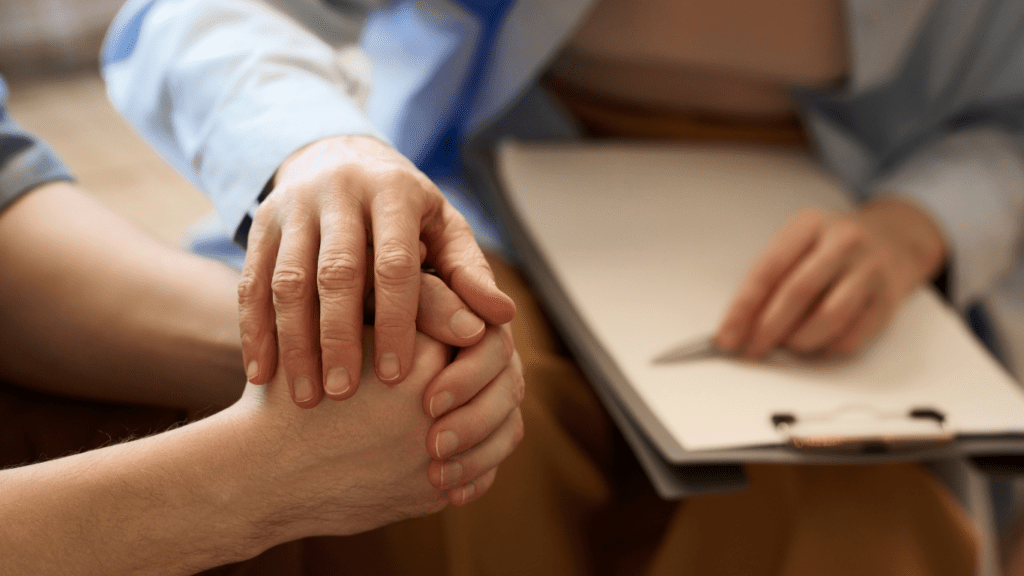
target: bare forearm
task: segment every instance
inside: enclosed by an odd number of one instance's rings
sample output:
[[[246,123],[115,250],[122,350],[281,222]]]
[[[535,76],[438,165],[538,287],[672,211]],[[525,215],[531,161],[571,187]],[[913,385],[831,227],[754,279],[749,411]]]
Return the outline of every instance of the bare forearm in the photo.
[[[128,574],[190,574],[210,567],[251,557],[269,545],[256,534],[263,512],[257,492],[246,488],[254,479],[234,430],[235,418],[230,409],[205,420],[157,436],[33,465],[0,472],[0,573],[14,576],[25,574],[113,575]]]
[[[240,395],[244,380],[237,324],[236,275],[225,267],[156,242],[69,184],[57,182],[35,190],[0,215],[0,308],[0,377],[49,392],[101,399],[194,408],[228,405]]]

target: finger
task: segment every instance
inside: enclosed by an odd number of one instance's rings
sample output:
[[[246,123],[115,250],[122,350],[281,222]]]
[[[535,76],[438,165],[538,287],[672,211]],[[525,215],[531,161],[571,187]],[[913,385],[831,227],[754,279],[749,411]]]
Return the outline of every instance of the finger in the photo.
[[[497,429],[513,410],[518,408],[525,394],[525,388],[521,381],[517,381],[513,370],[506,369],[468,403],[453,411],[433,424],[427,434],[428,451],[434,459],[443,460],[479,444]]]
[[[423,236],[432,257],[434,264],[441,276],[473,311],[489,324],[501,325],[511,321],[515,313],[515,305],[511,298],[498,289],[493,273],[464,218],[448,203],[444,202],[433,219],[424,226]]]
[[[419,330],[442,342],[452,346],[466,347],[476,343],[484,336],[485,323],[471,311],[459,297],[443,280],[430,274],[422,274],[420,284],[420,292],[417,316],[417,326]]]
[[[280,229],[270,216],[271,211],[267,210],[258,211],[249,234],[248,247],[238,288],[239,322],[244,364],[248,381],[254,384],[266,384],[276,371],[277,353],[276,324],[271,287],[271,280],[280,242]]]
[[[378,378],[385,383],[398,383],[406,377],[412,362],[419,294],[420,274],[419,244],[420,216],[424,208],[415,200],[416,195],[404,190],[391,190],[378,194],[371,207],[373,221],[375,324],[375,365]]]
[[[487,439],[466,451],[444,461],[433,460],[428,467],[428,475],[432,485],[440,489],[447,489],[468,483],[494,468],[510,454],[522,439],[524,430],[521,412],[517,407],[506,419]]]
[[[449,502],[456,506],[461,506],[469,503],[475,500],[488,491],[493,484],[497,473],[497,467],[490,470],[466,485],[450,489],[447,492]]]
[[[797,325],[820,300],[833,280],[849,265],[851,259],[863,243],[864,238],[858,227],[844,226],[828,232],[808,255],[794,267],[792,273],[783,280],[769,299],[755,324],[747,344],[743,351],[744,355],[751,358],[760,357],[773,348],[793,331]]]
[[[815,245],[827,218],[819,211],[809,211],[800,214],[784,227],[764,254],[754,265],[742,283],[716,335],[716,345],[724,350],[738,350],[748,339],[757,317],[772,293],[793,268]]]
[[[843,329],[840,336],[825,348],[825,351],[842,354],[848,354],[856,352],[862,349],[884,324],[888,314],[879,298],[871,298],[861,312],[847,327]]]
[[[424,410],[433,418],[439,418],[457,406],[461,406],[475,396],[507,367],[515,351],[509,325],[487,327],[483,339],[475,345],[460,350],[454,361],[443,369],[428,386],[424,394]]]
[[[310,217],[304,215],[302,220],[296,219],[285,224],[271,284],[276,315],[278,338],[284,372],[292,391],[293,401],[302,408],[316,407],[322,397],[321,370],[318,337],[318,311],[315,282],[317,261],[316,248],[319,244],[318,232]]]
[[[317,290],[319,299],[320,321],[319,329],[324,388],[326,395],[336,400],[349,397],[357,391],[362,363],[362,333],[364,298],[366,279],[366,233],[359,206],[332,205],[321,217],[321,238],[317,270]]]
[[[879,279],[877,273],[871,266],[861,265],[842,277],[836,285],[801,324],[799,328],[787,339],[786,346],[797,352],[808,353],[821,349],[841,336],[843,330],[849,327],[854,318],[860,315],[866,306],[872,293],[879,288]]]

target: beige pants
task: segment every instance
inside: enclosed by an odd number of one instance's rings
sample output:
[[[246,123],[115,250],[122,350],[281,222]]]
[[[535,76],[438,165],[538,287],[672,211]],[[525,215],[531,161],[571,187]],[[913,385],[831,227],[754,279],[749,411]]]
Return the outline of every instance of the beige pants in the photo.
[[[295,576],[347,574],[364,575],[643,575],[952,575],[973,575],[977,556],[976,535],[965,513],[933,475],[914,465],[854,466],[748,466],[749,490],[699,497],[680,502],[663,502],[654,493],[632,455],[547,322],[527,286],[512,268],[493,258],[498,284],[516,300],[519,311],[513,327],[525,366],[528,391],[523,411],[527,434],[515,453],[501,465],[496,483],[484,497],[470,505],[347,538],[314,538],[279,546],[250,561],[213,570],[208,574]],[[51,407],[39,395],[9,394],[0,403],[0,426],[24,428],[26,446],[3,445],[18,463],[63,453],[77,446],[91,447],[124,433],[158,430],[174,421],[173,413],[146,412],[156,425],[139,424],[139,411],[115,407],[102,419],[98,406],[62,401]],[[71,416],[82,410],[81,423]]]

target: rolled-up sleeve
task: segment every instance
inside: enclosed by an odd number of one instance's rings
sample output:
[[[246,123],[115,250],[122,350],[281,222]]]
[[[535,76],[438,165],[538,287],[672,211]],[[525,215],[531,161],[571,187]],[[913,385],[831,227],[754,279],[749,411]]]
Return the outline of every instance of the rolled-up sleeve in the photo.
[[[252,0],[130,0],[110,27],[103,51],[103,72],[111,102],[163,157],[210,196],[232,234],[282,161],[302,146],[333,136],[359,133],[383,138],[368,120],[361,106],[361,96],[367,91],[368,65],[356,46],[361,28],[357,18],[350,22],[338,15],[333,27],[346,31],[334,46],[265,3]]]
[[[59,180],[70,180],[72,175],[53,150],[41,140],[15,123],[8,113],[6,108],[7,90],[2,78],[0,78],[0,211],[4,210],[20,197],[43,183]]]

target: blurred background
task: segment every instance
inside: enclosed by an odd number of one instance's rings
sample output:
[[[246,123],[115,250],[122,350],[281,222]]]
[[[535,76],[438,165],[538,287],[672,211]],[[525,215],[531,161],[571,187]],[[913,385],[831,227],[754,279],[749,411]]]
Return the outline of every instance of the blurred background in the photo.
[[[99,73],[99,53],[104,34],[123,0],[1,0],[0,5],[0,73],[6,78],[9,90],[8,112],[21,124],[50,142],[71,168],[82,187],[106,204],[160,239],[173,244],[181,244],[192,223],[213,209],[207,199],[149,149],[109,105]]]

